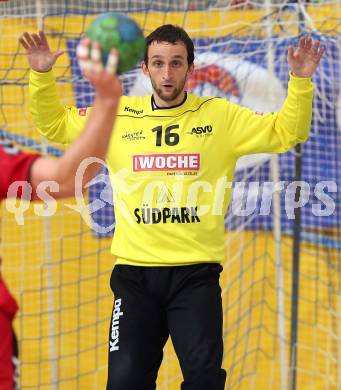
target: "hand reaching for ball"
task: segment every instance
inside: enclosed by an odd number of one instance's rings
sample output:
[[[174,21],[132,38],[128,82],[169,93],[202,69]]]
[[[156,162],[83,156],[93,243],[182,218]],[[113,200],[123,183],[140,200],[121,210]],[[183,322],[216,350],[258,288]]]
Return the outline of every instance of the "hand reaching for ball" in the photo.
[[[83,38],[77,47],[76,52],[80,68],[84,76],[89,79],[92,73],[102,73],[104,69],[104,66],[101,59],[101,50],[99,42],[93,42],[88,38]],[[116,74],[118,62],[118,53],[117,49],[113,48],[110,52],[105,67],[106,72],[112,75]]]
[[[104,102],[116,102],[118,97],[122,95],[122,89],[121,84],[116,74],[118,63],[118,53],[117,49],[113,49],[110,51],[105,67],[102,62],[100,46],[98,42],[93,42],[88,38],[83,38],[77,47],[76,52],[79,65],[83,75],[94,87],[96,90],[96,99],[99,99]]]

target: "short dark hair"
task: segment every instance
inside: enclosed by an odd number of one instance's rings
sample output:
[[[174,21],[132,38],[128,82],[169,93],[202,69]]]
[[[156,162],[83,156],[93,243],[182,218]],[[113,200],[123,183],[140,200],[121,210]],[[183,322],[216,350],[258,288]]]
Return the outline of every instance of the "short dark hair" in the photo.
[[[192,65],[194,61],[194,46],[193,42],[185,30],[181,27],[170,24],[166,24],[159,27],[151,33],[146,37],[146,46],[145,48],[144,61],[146,65],[148,62],[148,49],[151,43],[155,41],[158,42],[168,42],[174,44],[179,41],[183,42],[186,47],[187,51],[187,57],[188,65]]]

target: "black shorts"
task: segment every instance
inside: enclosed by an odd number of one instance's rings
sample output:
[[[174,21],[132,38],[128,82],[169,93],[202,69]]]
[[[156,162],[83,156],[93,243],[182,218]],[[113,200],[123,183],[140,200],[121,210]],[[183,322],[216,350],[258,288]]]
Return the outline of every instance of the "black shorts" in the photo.
[[[219,283],[219,276],[223,266],[217,263],[203,263],[186,266],[160,267],[143,267],[124,265],[116,265],[111,275],[111,287],[115,297],[109,335],[109,361],[107,390],[151,390],[156,388],[157,374],[162,361],[164,346],[170,334],[179,361],[184,379],[180,389],[187,390],[224,390],[226,372],[221,368],[223,355],[222,323],[223,319],[222,311],[221,290]]]

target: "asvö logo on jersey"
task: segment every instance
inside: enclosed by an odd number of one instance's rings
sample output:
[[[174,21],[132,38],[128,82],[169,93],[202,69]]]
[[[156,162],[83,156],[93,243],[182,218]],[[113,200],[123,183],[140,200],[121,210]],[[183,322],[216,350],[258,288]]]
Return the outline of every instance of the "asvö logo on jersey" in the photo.
[[[196,137],[206,137],[211,136],[213,135],[212,126],[210,125],[204,125],[206,126],[201,126],[193,127],[192,129],[188,134],[192,135],[196,135]]]
[[[137,155],[133,155],[133,172],[146,171],[187,171],[189,170],[194,171],[198,171],[200,168],[200,154],[196,153],[192,154],[189,153],[185,154],[153,154]]]

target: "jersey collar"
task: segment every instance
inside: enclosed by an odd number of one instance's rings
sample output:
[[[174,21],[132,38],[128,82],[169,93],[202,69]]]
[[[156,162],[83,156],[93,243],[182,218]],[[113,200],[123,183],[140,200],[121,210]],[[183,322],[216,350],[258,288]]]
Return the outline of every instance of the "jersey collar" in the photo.
[[[158,110],[162,110],[173,109],[181,106],[186,102],[187,98],[187,93],[185,90],[185,94],[184,98],[181,103],[180,103],[176,105],[165,107],[158,107],[156,103],[153,94],[151,97],[151,105],[152,111]]]

